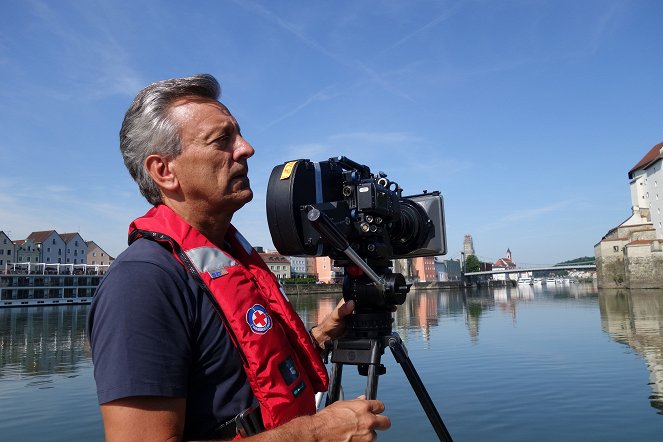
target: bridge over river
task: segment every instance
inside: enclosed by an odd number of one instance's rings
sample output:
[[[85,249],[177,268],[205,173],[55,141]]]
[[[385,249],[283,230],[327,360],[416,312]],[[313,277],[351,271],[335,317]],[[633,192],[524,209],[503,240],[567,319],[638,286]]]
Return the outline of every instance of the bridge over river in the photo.
[[[596,270],[596,264],[569,264],[567,265],[557,265],[530,267],[520,267],[509,269],[502,268],[489,271],[470,272],[464,273],[464,276],[468,277],[484,275],[523,273],[529,273],[537,271],[548,271],[571,270]]]

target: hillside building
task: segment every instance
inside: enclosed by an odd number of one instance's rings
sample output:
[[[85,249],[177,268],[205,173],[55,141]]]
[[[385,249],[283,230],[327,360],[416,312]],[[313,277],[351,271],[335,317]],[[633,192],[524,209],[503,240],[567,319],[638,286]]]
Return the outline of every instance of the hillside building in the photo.
[[[258,253],[272,273],[274,273],[278,279],[287,279],[291,277],[291,267],[290,260],[286,257],[278,253],[272,252],[265,253]]]
[[[5,269],[8,264],[15,262],[15,250],[16,248],[14,244],[4,231],[0,231],[0,271]]]
[[[658,143],[629,171],[631,202],[631,216],[623,222],[608,232],[595,247],[598,287],[603,288],[663,288],[663,204],[663,143]]]
[[[437,280],[436,275],[435,264],[435,260],[433,256],[426,256],[424,257],[418,257],[412,258],[412,267],[414,271],[414,282],[431,282]]]
[[[64,233],[60,235],[65,244],[65,264],[86,264],[87,260],[87,244],[80,235],[79,233]]]
[[[38,246],[31,240],[27,239],[25,240],[18,240],[14,241],[16,252],[16,262],[21,263],[38,263],[40,258],[40,252]]]
[[[462,279],[461,264],[460,260],[444,259],[440,256],[435,256],[435,271],[437,276],[437,280],[442,282],[449,281],[459,281]]]
[[[512,260],[512,252],[508,249],[507,249],[505,257],[497,259],[492,266],[492,270],[511,270],[517,267],[516,263]],[[492,280],[504,281],[511,280],[515,281],[519,276],[515,273],[499,273],[492,275]]]
[[[333,259],[327,256],[317,256],[315,259],[315,272],[319,281],[325,283],[341,283],[344,276],[344,270],[342,267],[338,267],[334,265]]]
[[[38,262],[45,263],[56,263],[65,264],[65,252],[66,244],[60,235],[54,230],[50,230],[48,231],[44,231],[32,232],[25,241],[30,241],[39,249],[39,255]]]
[[[86,241],[87,248],[86,259],[86,264],[91,265],[110,265],[115,258],[112,257],[93,241]]]
[[[466,258],[471,255],[476,255],[475,253],[472,236],[468,234],[464,236],[464,240],[463,251]]]
[[[315,277],[315,258],[310,256],[290,256],[289,258],[291,265],[291,276],[294,278],[300,278]]]

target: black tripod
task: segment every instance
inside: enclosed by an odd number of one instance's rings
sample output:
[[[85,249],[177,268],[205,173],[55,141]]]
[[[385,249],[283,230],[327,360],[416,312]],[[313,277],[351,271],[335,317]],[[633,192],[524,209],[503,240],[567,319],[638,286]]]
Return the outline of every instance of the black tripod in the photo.
[[[367,377],[366,392],[367,399],[376,399],[379,376],[386,373],[386,368],[381,363],[381,357],[384,351],[388,347],[403,370],[439,439],[443,441],[453,441],[416,370],[398,333],[391,331],[391,315],[389,311],[377,311],[379,312],[355,313],[349,317],[349,337],[337,339],[333,343],[332,368],[327,400],[327,405],[339,400],[343,365],[357,365],[359,373]]]
[[[330,219],[316,208],[309,206],[307,218],[324,239],[346,255],[359,271],[354,277],[350,275],[348,263],[342,263],[347,268],[343,286],[343,295],[345,300],[355,300],[358,306],[370,306],[356,311],[347,317],[347,337],[334,340],[332,352],[332,370],[326,405],[339,401],[343,364],[357,365],[360,374],[367,376],[366,399],[376,399],[379,376],[386,373],[386,368],[380,363],[386,347],[390,348],[396,360],[400,364],[427,416],[440,440],[453,441],[407,353],[399,334],[392,332],[390,306],[402,304],[409,289],[404,277],[399,273],[390,273],[388,264],[382,263],[379,267],[381,275],[360,258]]]

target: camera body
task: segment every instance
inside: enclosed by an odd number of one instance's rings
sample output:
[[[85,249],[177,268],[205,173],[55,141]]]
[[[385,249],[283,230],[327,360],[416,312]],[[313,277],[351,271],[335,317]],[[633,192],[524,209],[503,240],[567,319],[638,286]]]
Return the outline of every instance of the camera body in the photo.
[[[437,191],[404,197],[398,184],[387,179],[387,175],[383,173],[373,174],[367,166],[359,164],[345,157],[338,157],[316,163],[306,159],[291,161],[274,167],[269,180],[266,199],[268,224],[274,245],[281,254],[295,256],[328,256],[337,260],[346,260],[345,255],[322,236],[307,219],[307,213],[314,208],[325,214],[357,254],[369,263],[383,263],[389,259],[441,255],[446,254],[446,239],[442,196]]]

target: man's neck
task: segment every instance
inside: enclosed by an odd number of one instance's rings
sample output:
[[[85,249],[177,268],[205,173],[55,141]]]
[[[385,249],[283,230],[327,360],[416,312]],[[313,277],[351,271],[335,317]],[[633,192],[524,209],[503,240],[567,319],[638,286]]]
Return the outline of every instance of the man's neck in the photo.
[[[167,200],[163,203],[172,210],[185,221],[201,233],[211,242],[221,249],[224,248],[226,233],[230,225],[232,216],[225,214],[217,214],[211,215],[207,212],[202,210],[194,210],[186,205],[178,204]]]

